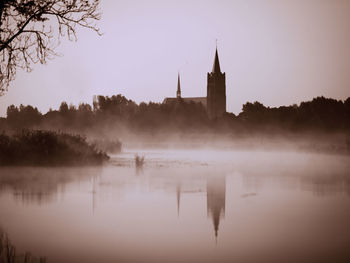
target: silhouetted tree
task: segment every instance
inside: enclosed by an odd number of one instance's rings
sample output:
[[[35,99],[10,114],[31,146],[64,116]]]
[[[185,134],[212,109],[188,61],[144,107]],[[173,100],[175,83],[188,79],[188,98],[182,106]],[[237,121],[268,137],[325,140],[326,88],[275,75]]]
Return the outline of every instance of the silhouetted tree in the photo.
[[[32,63],[46,63],[46,61],[56,55],[54,49],[59,43],[58,38],[66,35],[70,41],[76,39],[76,30],[77,26],[88,28],[93,30],[99,33],[98,29],[93,22],[100,19],[100,14],[98,8],[99,0],[0,0],[0,54],[1,58],[0,67],[0,94],[6,90],[10,81],[15,78],[16,70],[20,68],[30,71]]]
[[[94,113],[93,113],[91,105],[83,103],[79,105],[76,115],[77,123],[81,128],[85,129],[90,127],[93,125],[93,121]]]
[[[67,114],[69,110],[68,105],[66,102],[63,102],[60,104],[59,111],[61,114]]]
[[[94,106],[97,112],[104,114],[102,115],[107,115],[125,119],[129,119],[131,115],[133,115],[136,111],[137,106],[136,103],[131,100],[129,100],[120,94],[115,96],[110,97],[98,96],[97,101]]]
[[[344,121],[345,116],[344,105],[342,101],[338,101],[334,99],[326,98],[322,97],[318,97],[308,102],[302,102],[299,107],[298,112],[298,124],[302,126],[309,127],[319,128],[323,129],[332,130],[339,128],[344,125]]]
[[[259,131],[263,129],[284,129],[290,131],[304,131],[308,130],[327,131],[340,131],[350,127],[349,122],[349,118],[348,107],[349,101],[341,102],[343,101],[322,97],[317,97],[311,101],[299,103],[301,105],[283,106],[276,108],[265,107],[265,106],[258,102],[244,104],[242,111],[239,115],[238,118],[242,125],[252,130]]]
[[[349,128],[350,128],[350,97],[346,99],[344,103],[345,113],[346,123],[346,127]],[[350,143],[350,137],[349,139],[349,145]],[[350,151],[350,146],[349,149]]]
[[[153,134],[166,132],[171,133],[199,132],[203,133],[210,132],[215,133],[219,132],[233,134],[265,133],[278,132],[297,132],[312,131],[329,132],[350,131],[350,97],[346,101],[341,101],[319,97],[307,102],[303,102],[299,105],[275,107],[269,108],[258,102],[244,104],[241,112],[238,116],[228,113],[215,120],[208,120],[206,109],[199,103],[187,102],[180,100],[165,104],[152,102],[148,103],[143,102],[138,105],[133,101],[128,99],[121,95],[111,96],[112,97],[99,96],[94,102],[94,109],[88,104],[81,103],[78,107],[62,102],[58,111],[49,111],[43,116],[36,108],[21,105],[17,107],[11,105],[7,110],[7,119],[2,126],[9,126],[13,128],[29,128],[34,127],[86,134],[91,132],[98,136],[101,131],[117,131],[132,131],[136,133],[142,133]]]
[[[264,116],[266,112],[267,108],[262,104],[261,103],[256,101],[257,102],[252,103],[248,102],[242,106],[242,111],[239,115],[242,121],[246,122],[250,124],[258,124],[264,121]]]
[[[9,106],[7,110],[7,119],[10,126],[14,128],[30,128],[39,124],[41,120],[42,115],[38,110],[37,108],[33,108],[32,106],[25,106],[21,104],[19,108],[18,108],[13,105]]]

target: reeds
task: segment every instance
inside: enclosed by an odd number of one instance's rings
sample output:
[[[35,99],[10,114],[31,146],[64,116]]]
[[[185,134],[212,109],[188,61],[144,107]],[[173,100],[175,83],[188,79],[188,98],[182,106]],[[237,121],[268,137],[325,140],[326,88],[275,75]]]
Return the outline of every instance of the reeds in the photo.
[[[29,253],[27,252],[23,254],[19,254],[16,249],[16,248],[10,241],[8,237],[5,233],[1,232],[0,233],[0,263],[45,263],[46,259],[42,257],[38,258],[34,257]]]
[[[135,156],[135,164],[136,168],[142,168],[144,164],[144,156],[142,156],[142,157],[137,154]]]
[[[91,141],[93,145],[95,145],[97,149],[99,149],[104,152],[113,154],[117,154],[121,152],[122,148],[122,143],[118,140],[99,139],[96,139]]]
[[[19,165],[42,166],[79,165],[93,165],[100,164],[109,159],[106,153],[96,149],[93,145],[88,144],[85,137],[63,133],[59,133],[51,131],[33,130],[24,130],[21,132],[11,136],[4,134],[0,134],[0,165]]]

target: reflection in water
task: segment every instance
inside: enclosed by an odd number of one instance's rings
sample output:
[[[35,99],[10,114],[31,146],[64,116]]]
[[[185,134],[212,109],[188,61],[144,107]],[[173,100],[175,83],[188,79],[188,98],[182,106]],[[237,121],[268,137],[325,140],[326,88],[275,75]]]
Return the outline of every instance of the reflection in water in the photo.
[[[218,234],[220,219],[221,216],[224,216],[225,212],[225,208],[226,186],[226,180],[224,176],[213,176],[212,178],[208,178],[207,183],[207,210],[208,216],[211,215],[213,222],[214,226],[215,236],[217,239]]]
[[[34,203],[40,205],[57,201],[57,195],[60,194],[64,195],[66,185],[73,182],[85,181],[91,178],[95,181],[95,179],[101,173],[101,169],[97,167],[86,168],[82,169],[78,168],[43,168],[37,167],[33,168],[29,167],[9,167],[7,168],[1,168],[0,177],[0,194],[7,191],[11,191],[15,199],[24,204],[29,204]],[[93,188],[92,193],[95,194],[95,183],[93,183]]]
[[[310,191],[314,193],[314,194],[318,196],[322,196],[333,195],[341,193],[345,193],[350,196],[350,173],[338,174],[334,174],[334,172],[330,171],[329,174],[319,174],[301,177],[302,185],[302,189],[306,191]]]
[[[47,259],[43,257],[37,258],[31,255],[31,253],[27,252],[20,254],[16,248],[11,242],[7,234],[0,229],[0,263],[38,263],[36,262],[45,263]]]
[[[96,178],[95,176],[91,179],[93,180],[92,185],[92,192],[91,190],[92,198],[92,211],[93,215],[95,213],[96,203],[96,195],[97,191],[96,186]]]
[[[206,177],[206,194],[207,216],[212,218],[215,233],[215,237],[217,240],[220,221],[220,217],[225,216],[225,209],[226,187],[226,180],[225,176],[215,175],[210,176]],[[182,183],[178,181],[176,184],[177,213],[178,217],[180,213],[180,207],[182,187]],[[204,191],[199,187],[201,186],[194,184],[196,185],[192,185],[192,190],[191,188],[187,189],[186,193],[192,194]]]
[[[144,170],[143,166],[144,168],[143,164],[142,166],[136,166],[135,169],[135,175],[138,176],[143,174]]]
[[[181,183],[178,182],[176,186],[177,203],[177,214],[179,218],[180,209],[180,205],[181,193]]]
[[[348,224],[350,217],[350,162],[346,159],[315,155],[268,154],[221,153],[220,157],[213,160],[197,160],[198,154],[191,154],[182,159],[183,153],[172,156],[170,152],[149,153],[144,169],[135,172],[134,154],[121,156],[122,162],[117,158],[112,159],[111,164],[98,168],[0,168],[0,223],[9,235],[12,241],[20,251],[30,250],[35,255],[45,255],[52,262],[150,262],[154,263],[161,262],[285,262],[288,254],[293,254],[296,258],[290,257],[289,262],[309,262],[305,254],[317,259],[331,259],[335,253],[343,259],[349,259],[350,230]],[[217,239],[220,233],[220,242],[214,245],[213,236]],[[210,158],[209,153],[202,158]],[[350,262],[345,260],[337,262]]]

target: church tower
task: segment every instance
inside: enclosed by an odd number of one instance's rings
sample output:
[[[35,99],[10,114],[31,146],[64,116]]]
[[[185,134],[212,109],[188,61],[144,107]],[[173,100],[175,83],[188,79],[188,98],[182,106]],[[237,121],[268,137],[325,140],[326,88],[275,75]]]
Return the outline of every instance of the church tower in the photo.
[[[178,72],[178,77],[177,90],[176,95],[177,99],[180,99],[181,97],[181,93],[180,80],[180,76]]]
[[[208,118],[213,119],[222,116],[226,111],[226,92],[225,73],[221,72],[218,54],[217,48],[216,47],[215,57],[212,72],[207,74],[207,106]]]

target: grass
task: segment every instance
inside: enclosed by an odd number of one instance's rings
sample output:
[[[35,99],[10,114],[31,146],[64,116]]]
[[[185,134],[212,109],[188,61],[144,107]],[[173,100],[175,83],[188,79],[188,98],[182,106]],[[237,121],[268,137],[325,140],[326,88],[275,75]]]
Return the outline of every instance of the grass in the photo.
[[[27,252],[23,254],[19,254],[16,249],[16,248],[10,241],[8,237],[5,233],[0,232],[0,262],[3,263],[45,263],[47,259],[42,257],[38,258],[34,257],[29,253]]]
[[[4,134],[0,134],[0,165],[5,166],[19,165],[38,166],[66,166],[89,165],[98,165],[109,159],[107,154],[99,150],[93,145],[87,143],[86,138],[79,135],[74,135],[50,131],[32,130],[34,131],[24,130],[21,132],[11,136]]]
[[[96,139],[92,141],[92,144],[96,146],[96,147],[104,152],[113,154],[117,154],[121,152],[122,148],[122,143],[118,140],[98,139]]]

